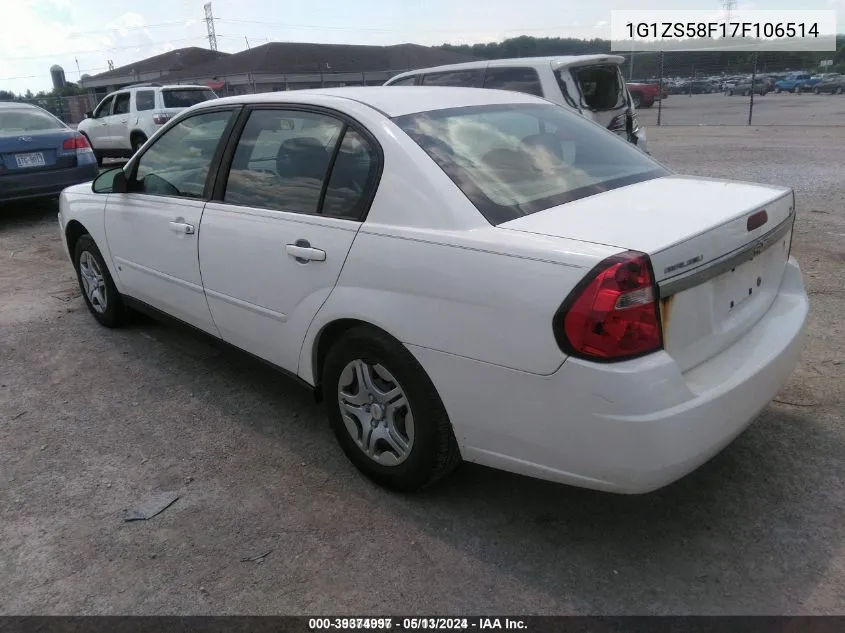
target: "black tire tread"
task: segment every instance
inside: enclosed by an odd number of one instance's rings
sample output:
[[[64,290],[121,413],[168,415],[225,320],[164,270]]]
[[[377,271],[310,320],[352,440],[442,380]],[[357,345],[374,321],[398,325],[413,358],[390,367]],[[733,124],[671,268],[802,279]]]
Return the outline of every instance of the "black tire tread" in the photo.
[[[117,328],[123,326],[128,321],[128,312],[114,283],[109,270],[100,251],[91,235],[86,233],[79,237],[74,248],[73,259],[74,266],[80,288],[82,290],[81,276],[79,270],[79,260],[83,250],[88,250],[94,255],[102,271],[107,286],[108,298],[108,306],[105,314],[100,314],[93,310],[83,292],[83,298],[89,310],[97,321],[102,325],[109,328]]]
[[[327,373],[333,363],[332,357],[337,354],[342,354],[345,347],[366,344],[374,344],[395,357],[396,361],[406,365],[406,369],[416,374],[416,389],[422,397],[417,400],[416,410],[422,409],[427,412],[426,420],[434,425],[437,442],[434,455],[424,476],[412,482],[394,480],[389,477],[381,477],[377,475],[368,475],[379,483],[388,487],[407,492],[419,491],[431,486],[450,474],[462,462],[459,448],[445,408],[433,384],[423,368],[408,350],[392,337],[377,329],[365,326],[357,326],[346,332],[333,346],[326,355],[324,366],[323,385],[328,386]],[[327,398],[327,406],[333,406],[331,399]],[[342,447],[349,457],[346,446],[341,442]],[[420,407],[420,399],[424,401]]]

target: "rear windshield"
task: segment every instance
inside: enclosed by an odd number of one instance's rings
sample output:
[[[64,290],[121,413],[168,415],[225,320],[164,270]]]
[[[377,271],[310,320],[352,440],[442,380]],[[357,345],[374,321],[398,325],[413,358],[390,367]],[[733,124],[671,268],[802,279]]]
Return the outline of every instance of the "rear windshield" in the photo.
[[[393,119],[450,177],[490,223],[494,225],[575,200],[631,184],[668,175],[668,171],[633,145],[573,112],[552,104],[507,104],[458,108],[407,115]]]
[[[20,108],[22,109],[6,109],[0,110],[0,133],[9,133],[43,131],[61,129],[65,128],[64,124],[48,113],[35,110]]]
[[[588,109],[596,111],[616,109],[625,105],[625,93],[624,84],[617,65],[610,64],[571,69],[570,71],[581,94],[582,105]]]
[[[162,90],[163,102],[165,108],[186,108],[208,100],[217,98],[216,94],[209,89],[172,89],[172,90]]]

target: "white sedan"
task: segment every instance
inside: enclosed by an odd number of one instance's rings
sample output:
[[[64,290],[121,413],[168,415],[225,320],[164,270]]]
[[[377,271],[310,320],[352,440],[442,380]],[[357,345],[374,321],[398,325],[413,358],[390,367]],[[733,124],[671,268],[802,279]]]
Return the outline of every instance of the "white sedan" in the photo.
[[[61,196],[59,218],[62,237],[90,311],[103,326],[118,327],[133,308],[168,316],[273,364],[316,390],[326,403],[331,426],[346,455],[366,475],[387,486],[410,491],[433,483],[463,460],[567,484],[623,493],[643,493],[666,485],[701,465],[740,434],[786,382],[798,361],[809,307],[799,267],[790,254],[795,207],[792,189],[677,175],[631,145],[574,113],[527,94],[467,88],[373,87],[271,93],[225,98],[193,106],[160,130],[124,168],[105,172],[94,183],[67,188]]]

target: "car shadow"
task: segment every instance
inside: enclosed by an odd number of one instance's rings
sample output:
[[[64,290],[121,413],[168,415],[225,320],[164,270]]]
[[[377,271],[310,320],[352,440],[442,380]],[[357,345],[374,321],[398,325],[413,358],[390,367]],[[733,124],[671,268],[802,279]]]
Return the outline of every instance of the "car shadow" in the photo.
[[[624,496],[578,489],[466,464],[438,486],[409,496],[383,490],[357,474],[337,447],[320,408],[315,406],[309,392],[264,365],[231,349],[212,346],[197,338],[195,347],[170,327],[142,319],[130,329],[154,337],[170,349],[171,374],[194,382],[199,371],[210,404],[232,413],[233,423],[241,424],[301,456],[329,490],[342,491],[346,503],[377,506],[412,533],[421,534],[497,572],[500,582],[519,582],[549,597],[546,607],[536,606],[536,612],[559,612],[563,603],[569,613],[642,614],[746,614],[803,612],[806,599],[816,590],[842,545],[845,528],[840,505],[845,481],[843,440],[818,418],[818,411],[772,404],[742,436],[707,464],[671,486],[646,495]]]

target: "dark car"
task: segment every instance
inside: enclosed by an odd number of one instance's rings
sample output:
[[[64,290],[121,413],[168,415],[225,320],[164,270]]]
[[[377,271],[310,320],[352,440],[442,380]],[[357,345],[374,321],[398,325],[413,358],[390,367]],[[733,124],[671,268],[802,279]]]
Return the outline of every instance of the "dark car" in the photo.
[[[0,202],[25,199],[56,197],[65,187],[95,179],[99,171],[95,156],[86,138],[45,110],[33,105],[15,102],[0,102]]]
[[[708,81],[700,81],[697,80],[684,83],[680,87],[679,94],[709,94],[717,91],[719,87]]]
[[[728,96],[739,95],[750,96],[752,92],[752,83],[750,79],[748,80],[742,80],[727,88],[726,92]],[[753,93],[759,95],[766,95],[771,89],[768,80],[764,79],[755,79],[753,86]]]
[[[841,94],[845,93],[845,76],[841,75],[826,78],[820,83],[813,87],[813,94]]]

